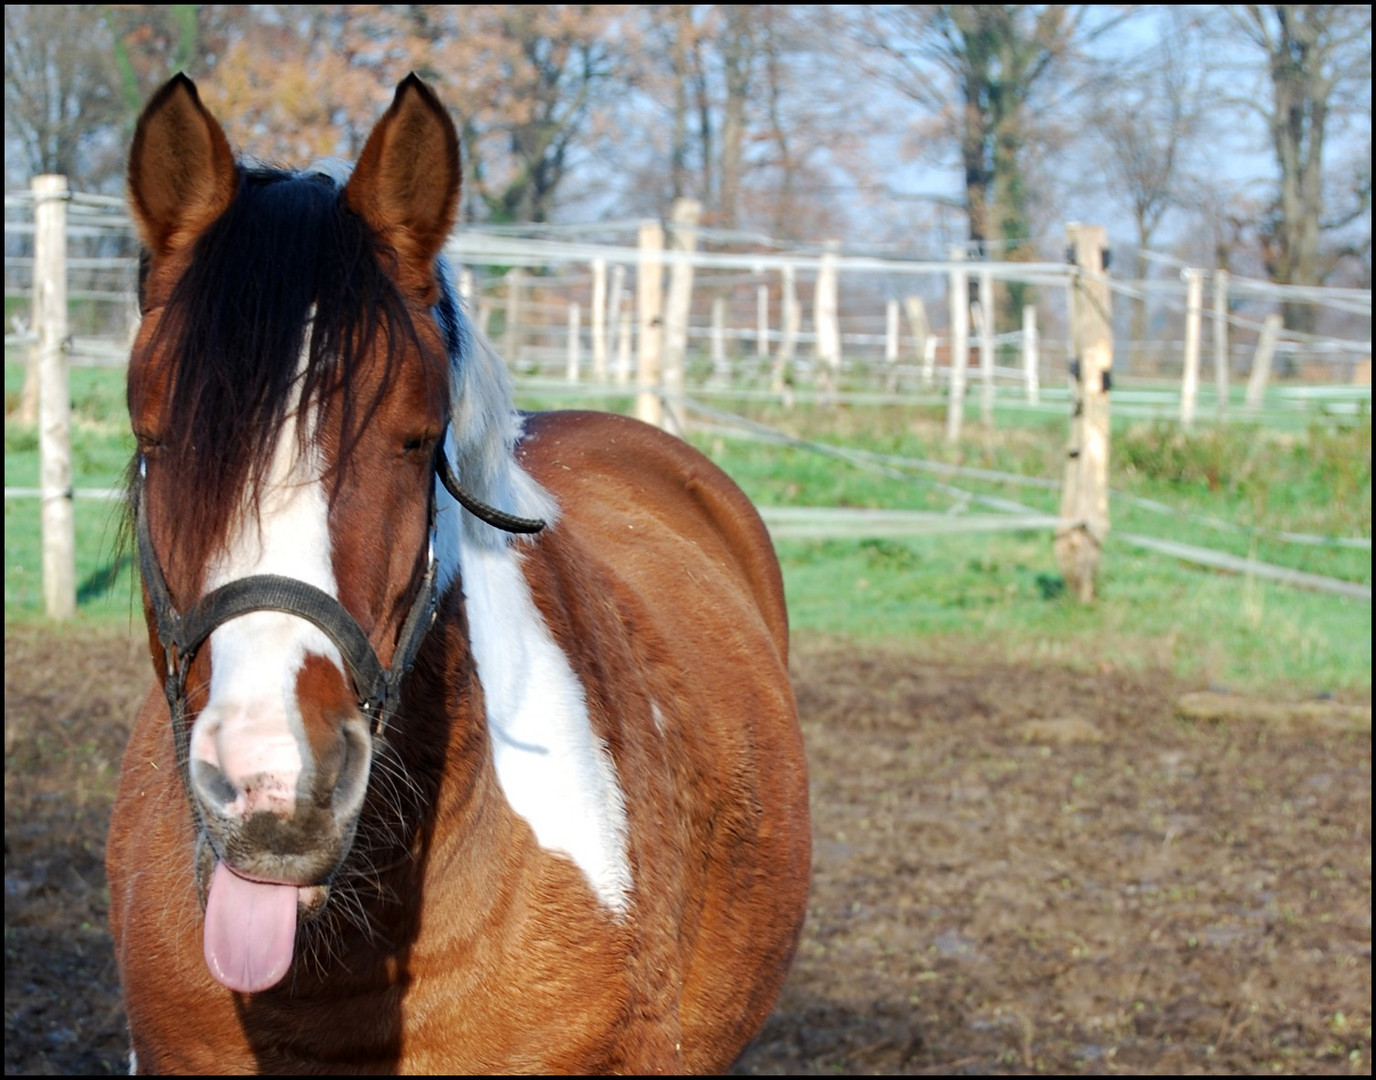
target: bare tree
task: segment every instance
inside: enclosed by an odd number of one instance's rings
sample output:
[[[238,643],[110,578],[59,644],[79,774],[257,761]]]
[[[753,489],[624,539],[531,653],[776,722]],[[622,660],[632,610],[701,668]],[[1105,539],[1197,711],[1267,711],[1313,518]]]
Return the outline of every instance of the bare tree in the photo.
[[[754,34],[755,7],[747,5],[723,5],[723,31],[718,43],[724,75],[725,91],[722,130],[722,153],[719,198],[719,224],[729,228],[738,224],[747,123],[747,105],[753,92],[756,49]]]
[[[1337,260],[1321,251],[1322,232],[1350,223],[1370,208],[1370,169],[1352,192],[1352,204],[1337,215],[1325,217],[1323,155],[1331,121],[1341,114],[1370,113],[1371,43],[1371,13],[1369,7],[1350,5],[1244,5],[1227,9],[1244,40],[1264,55],[1270,84],[1270,98],[1253,101],[1266,123],[1279,172],[1275,201],[1261,228],[1263,253],[1269,272],[1276,282],[1305,285],[1321,284]],[[1288,328],[1312,333],[1317,315],[1311,304],[1286,303],[1283,317]]]
[[[166,5],[102,5],[104,19],[113,36],[114,60],[121,74],[121,84],[129,128],[142,106],[161,84],[179,70],[201,79],[212,72],[230,40],[256,25],[266,14],[245,6],[170,4]]]
[[[27,183],[28,176],[44,173],[59,173],[69,177],[74,188],[89,190],[104,186],[120,173],[113,157],[92,152],[115,132],[126,113],[119,73],[114,63],[111,36],[96,5],[5,5],[5,110],[7,150],[14,145],[23,176],[13,177],[7,151],[7,181]]]
[[[614,103],[625,40],[620,28],[626,14],[616,6],[515,5],[490,7],[430,8],[433,23],[445,32],[431,60],[442,82],[458,91],[459,110],[464,119],[462,132],[470,165],[466,180],[493,218],[506,221],[548,221],[578,150],[583,148],[596,113]]]
[[[671,38],[669,46],[669,72],[672,83],[672,137],[670,153],[670,177],[671,201],[687,195],[688,190],[690,83],[690,73],[695,65],[688,59],[698,47],[698,34],[692,18],[692,5],[675,5],[670,9],[674,17],[666,23]]]
[[[642,68],[642,85],[662,104],[667,98],[670,117],[669,198],[691,195],[703,203],[705,223],[733,228],[738,223],[742,182],[747,166],[745,156],[756,61],[753,24],[763,9],[732,5],[678,5],[646,12],[646,35],[655,45]]]
[[[957,143],[964,176],[970,243],[981,250],[997,249],[1003,256],[1014,255],[1030,238],[1029,194],[1025,165],[1028,142],[1038,127],[1033,106],[1037,94],[1057,80],[1079,47],[1112,24],[1112,20],[1090,26],[1086,6],[960,5],[895,5],[868,9],[854,22],[860,44],[879,62],[873,66],[892,86],[929,113],[943,118],[946,135]],[[1021,306],[1021,297],[1013,295],[1010,306]]]
[[[705,5],[639,9],[643,47],[626,87],[634,90],[618,117],[620,138],[606,158],[625,174],[633,205],[653,214],[683,194],[702,201],[704,223],[730,228],[756,228],[778,237],[812,240],[837,233],[846,171],[864,174],[855,151],[863,139],[843,93],[847,80],[833,74],[835,36],[828,34],[824,11],[812,6],[768,5]]]
[[[395,83],[412,69],[439,87],[457,114],[465,159],[464,206],[468,219],[548,222],[574,160],[587,146],[595,116],[614,98],[610,90],[621,72],[623,12],[607,5],[406,6],[284,5],[249,8],[220,43],[213,84],[204,88],[207,101],[230,118],[229,133],[269,156],[295,162],[332,154],[353,158]]]
[[[638,65],[636,81],[654,102],[668,110],[670,133],[667,204],[683,196],[692,196],[705,205],[708,217],[715,220],[720,162],[716,147],[717,119],[709,80],[708,41],[717,33],[718,11],[714,6],[674,5],[655,11],[647,11],[643,29],[650,46]],[[666,201],[661,194],[655,194],[655,204]],[[657,161],[649,166],[653,172],[660,167]]]
[[[774,4],[750,8],[751,38],[754,55],[749,93],[751,108],[746,136],[745,174],[739,213],[741,220],[784,240],[814,240],[846,234],[855,222],[848,220],[855,207],[878,188],[871,139],[879,130],[865,111],[872,95],[856,76],[852,57],[837,46],[845,40],[831,12],[811,6]]]
[[[1151,247],[1166,213],[1189,199],[1190,182],[1182,167],[1191,144],[1202,128],[1206,107],[1203,95],[1203,67],[1195,57],[1184,55],[1191,28],[1184,17],[1177,14],[1172,27],[1147,67],[1118,68],[1098,85],[1089,112],[1094,139],[1094,155],[1101,166],[1110,197],[1125,206],[1135,223],[1139,278],[1149,272],[1144,252]],[[1146,297],[1139,294],[1132,299],[1131,346],[1136,354],[1147,335]]]

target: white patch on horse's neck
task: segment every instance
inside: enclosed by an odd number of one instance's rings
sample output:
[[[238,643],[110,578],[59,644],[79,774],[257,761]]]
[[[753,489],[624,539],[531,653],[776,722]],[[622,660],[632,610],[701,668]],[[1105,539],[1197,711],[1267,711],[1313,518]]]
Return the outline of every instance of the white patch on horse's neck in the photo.
[[[464,591],[471,646],[483,692],[497,779],[512,809],[527,821],[541,847],[567,855],[582,870],[599,900],[619,916],[627,910],[632,887],[624,800],[611,756],[591,725],[584,688],[540,614],[520,564],[529,550],[528,538],[515,538],[465,512],[437,481],[438,536],[435,543],[442,591],[459,578]],[[451,365],[453,406],[445,448],[461,482],[481,501],[517,516],[541,518],[554,528],[558,504],[516,461],[513,450],[522,430],[504,363],[485,339],[474,333],[473,348]],[[441,283],[450,287],[442,266]]]
[[[520,564],[525,554],[515,545],[474,544],[465,539],[460,543],[462,575],[471,646],[483,689],[496,774],[511,808],[529,823],[538,842],[546,849],[567,854],[586,876],[597,897],[616,914],[627,911],[632,883],[627,847],[627,822],[623,795],[610,754],[591,726],[584,689],[536,606]]]

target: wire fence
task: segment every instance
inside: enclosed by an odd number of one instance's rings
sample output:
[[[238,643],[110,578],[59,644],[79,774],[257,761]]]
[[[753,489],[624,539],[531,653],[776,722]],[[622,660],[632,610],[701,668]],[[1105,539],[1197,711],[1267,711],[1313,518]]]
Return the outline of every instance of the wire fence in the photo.
[[[905,480],[920,474],[954,501],[948,512],[857,511],[834,508],[764,508],[766,522],[778,538],[934,535],[940,533],[1065,528],[1070,523],[1006,497],[965,490],[955,480],[1059,490],[1061,480],[1000,473],[810,442],[744,418],[723,405],[754,401],[965,406],[958,396],[967,371],[981,379],[986,422],[1027,412],[1066,416],[1072,400],[1068,297],[1080,269],[1060,262],[982,262],[959,250],[946,259],[918,259],[846,251],[837,245],[796,246],[753,235],[698,229],[686,246],[671,228],[668,248],[653,254],[663,273],[691,267],[691,289],[682,311],[682,375],[644,380],[635,308],[635,273],[648,255],[633,239],[643,222],[623,222],[571,227],[496,227],[459,230],[447,246],[473,319],[501,347],[521,387],[540,392],[617,395],[648,391],[695,424],[800,448]],[[1202,414],[1264,423],[1337,422],[1370,412],[1370,290],[1297,288],[1215,273],[1211,310],[1202,309],[1201,270],[1156,253],[1138,253],[1168,270],[1168,277],[1131,280],[1103,277],[1111,296],[1147,304],[1148,323],[1163,332],[1115,348],[1112,412],[1121,417],[1181,420],[1185,394],[1196,393]],[[138,243],[121,200],[75,193],[67,197],[68,364],[123,367],[138,323]],[[6,360],[23,361],[39,339],[33,319],[35,199],[27,192],[5,195]],[[1370,588],[1158,537],[1115,533],[1122,540],[1193,562],[1370,601]],[[1329,537],[1253,529],[1114,491],[1115,501],[1207,528],[1293,544],[1371,549],[1369,537]],[[1285,302],[1314,304],[1324,334],[1276,330],[1274,309]],[[1213,319],[1213,387],[1198,385],[1200,323]],[[1264,351],[1276,374],[1253,401],[1257,364]],[[67,488],[64,498],[117,498],[118,489]],[[6,498],[46,497],[45,488],[6,487]],[[968,312],[950,299],[972,283],[976,300]],[[1245,409],[1230,378],[1250,378]],[[1128,318],[1127,303],[1113,305],[1112,322],[1120,328]],[[1016,326],[1007,314],[1022,306]]]
[[[1057,490],[1062,486],[1058,480],[835,446],[797,437],[748,419],[687,399],[685,406],[740,435],[811,451],[859,468],[906,480],[917,474],[944,477],[931,485],[954,500],[950,510],[943,512],[896,511],[815,507],[762,507],[762,514],[775,539],[830,538],[899,538],[999,531],[1056,530],[1070,523],[1007,497],[978,493],[948,482],[952,479],[974,480],[1012,486]],[[1168,538],[1118,531],[1111,534],[1118,540],[1166,554],[1183,561],[1298,587],[1371,602],[1371,586],[1300,570]],[[1307,546],[1371,550],[1371,537],[1335,537],[1250,528],[1209,515],[1191,513],[1120,491],[1111,491],[1112,500],[1214,530]],[[991,514],[969,514],[972,504],[995,511]]]
[[[1074,268],[1063,263],[901,258],[841,250],[831,260],[838,276],[839,383],[835,393],[922,399],[947,392],[952,374],[948,289],[953,273],[962,272],[993,297],[982,306],[995,325],[971,324],[969,349],[977,357],[987,336],[993,350],[992,393],[999,406],[1020,403],[1063,409],[1069,364],[1066,295]],[[468,269],[470,307],[483,328],[506,348],[516,374],[566,375],[574,352],[579,380],[634,381],[637,327],[631,319],[624,369],[616,366],[623,307],[634,303],[633,271],[644,255],[634,241],[638,221],[576,226],[516,226],[458,230],[447,248],[452,261]],[[824,245],[790,245],[753,234],[699,229],[694,252],[666,250],[658,257],[665,267],[691,262],[695,283],[686,325],[688,379],[716,391],[778,386],[779,352],[789,346],[786,380],[799,393],[817,382],[818,327],[813,307]],[[1323,333],[1309,334],[1281,327],[1274,344],[1274,372],[1258,414],[1346,416],[1370,408],[1371,300],[1370,290],[1284,286],[1229,274],[1221,308],[1213,297],[1204,319],[1226,323],[1225,368],[1233,381],[1249,378],[1268,314],[1284,303],[1313,304]],[[137,323],[138,242],[121,199],[73,192],[68,202],[69,361],[74,365],[121,366]],[[1179,259],[1145,251],[1145,260],[1165,267],[1169,276],[1133,280],[1109,277],[1111,291],[1126,302],[1115,306],[1115,409],[1123,415],[1166,418],[1179,412],[1179,389],[1186,363],[1189,286]],[[36,339],[29,304],[33,281],[33,196],[27,191],[5,194],[6,360],[14,360]],[[1030,395],[1024,354],[1030,327],[1013,308],[1025,300],[1035,313],[1037,395]],[[1128,300],[1147,302],[1147,337],[1132,341]],[[1217,411],[1217,385],[1200,385],[1200,412]],[[796,292],[797,326],[789,339],[785,278]],[[598,264],[624,283],[595,296]],[[904,300],[920,298],[927,327],[912,327]],[[570,333],[570,305],[580,310],[577,328]],[[931,338],[931,355],[921,355],[923,334]]]

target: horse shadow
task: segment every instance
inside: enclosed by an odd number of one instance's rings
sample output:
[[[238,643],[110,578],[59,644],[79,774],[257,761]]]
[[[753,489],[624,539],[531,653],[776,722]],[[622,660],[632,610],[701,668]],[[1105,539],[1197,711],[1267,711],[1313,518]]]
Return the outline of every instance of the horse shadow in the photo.
[[[877,998],[868,1001],[828,996],[825,990],[801,986],[796,979],[786,986],[772,1015],[730,1070],[732,1075],[780,1074],[891,1073],[912,1072],[929,1062],[928,1041],[915,1008],[907,1003]]]
[[[132,566],[132,556],[128,553],[120,553],[85,577],[78,585],[76,591],[76,601],[79,606],[89,604],[107,595],[114,587],[124,570]]]

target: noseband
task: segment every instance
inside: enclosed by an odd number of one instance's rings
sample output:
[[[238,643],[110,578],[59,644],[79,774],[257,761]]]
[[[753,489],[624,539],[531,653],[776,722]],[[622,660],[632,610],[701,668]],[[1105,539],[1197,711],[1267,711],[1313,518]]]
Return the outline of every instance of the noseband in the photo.
[[[189,732],[186,720],[186,679],[198,649],[216,628],[233,618],[253,611],[272,610],[298,616],[314,624],[334,642],[348,666],[360,708],[371,720],[374,738],[381,736],[400,703],[401,685],[435,619],[437,607],[437,566],[434,552],[435,508],[432,485],[429,515],[430,542],[422,581],[398,637],[391,668],[384,667],[359,623],[335,597],[302,580],[273,574],[254,575],[234,580],[209,592],[184,613],[177,612],[153,546],[144,497],[145,461],[141,455],[132,491],[139,565],[152,605],[166,662],[164,690],[170,709],[180,765],[189,767]],[[545,528],[544,520],[516,517],[487,505],[462,487],[449,464],[441,436],[435,450],[435,474],[460,505],[486,523],[511,533],[535,533]]]

